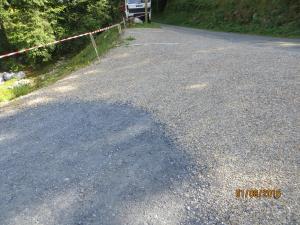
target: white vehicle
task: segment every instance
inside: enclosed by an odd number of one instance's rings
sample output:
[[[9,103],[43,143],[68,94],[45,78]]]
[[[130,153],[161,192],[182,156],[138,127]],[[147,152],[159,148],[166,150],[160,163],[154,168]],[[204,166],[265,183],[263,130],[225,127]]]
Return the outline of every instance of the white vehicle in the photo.
[[[143,20],[145,19],[145,0],[125,0],[125,14],[127,19],[134,17],[137,17]],[[151,21],[151,0],[148,0],[148,20]]]

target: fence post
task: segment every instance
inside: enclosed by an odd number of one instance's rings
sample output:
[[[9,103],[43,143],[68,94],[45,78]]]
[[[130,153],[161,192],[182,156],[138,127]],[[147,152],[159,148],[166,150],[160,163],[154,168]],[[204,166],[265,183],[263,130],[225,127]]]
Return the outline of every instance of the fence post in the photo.
[[[91,32],[89,35],[93,46],[95,50],[98,60],[100,61],[100,57],[98,53],[96,43],[92,34]]]
[[[124,17],[123,16],[124,29],[126,29],[126,22]]]
[[[119,34],[122,34],[122,29],[120,24],[118,24],[118,28]]]

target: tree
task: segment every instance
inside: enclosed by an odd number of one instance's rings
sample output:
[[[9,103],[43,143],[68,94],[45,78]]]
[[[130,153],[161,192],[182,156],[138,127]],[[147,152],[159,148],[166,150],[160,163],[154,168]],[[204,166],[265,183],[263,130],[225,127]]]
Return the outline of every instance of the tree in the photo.
[[[0,45],[1,43],[0,52],[7,52],[13,50],[21,49],[43,44],[75,34],[92,30],[100,27],[111,22],[114,12],[110,4],[113,0],[0,0]],[[66,43],[62,46],[50,46],[46,48],[40,48],[25,54],[21,57],[26,64],[33,65],[50,60],[54,53],[56,54],[65,53],[74,49],[77,49],[82,46],[83,40],[79,40],[71,43]]]
[[[55,36],[53,28],[56,23],[57,25],[57,18],[54,14],[60,13],[60,10],[51,8],[48,0],[2,0],[2,9],[0,19],[1,17],[2,30],[13,49],[21,49],[51,42],[55,40]],[[51,53],[54,49],[52,45],[49,47],[30,51],[27,55],[26,60],[31,63],[36,63],[42,61],[48,61],[51,57]]]

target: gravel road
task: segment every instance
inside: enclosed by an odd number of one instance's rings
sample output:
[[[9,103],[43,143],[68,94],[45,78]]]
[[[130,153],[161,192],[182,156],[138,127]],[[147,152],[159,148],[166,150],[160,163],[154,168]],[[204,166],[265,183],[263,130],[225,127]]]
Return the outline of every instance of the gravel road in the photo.
[[[72,225],[99,224],[103,225],[218,224],[300,224],[299,163],[299,104],[300,40],[274,38],[213,32],[163,25],[162,29],[131,29],[126,31],[124,38],[131,36],[136,38],[110,51],[100,62],[78,71],[50,86],[37,91],[0,107],[0,225]],[[237,199],[234,191],[238,189],[281,189],[283,195],[278,199],[269,198]]]

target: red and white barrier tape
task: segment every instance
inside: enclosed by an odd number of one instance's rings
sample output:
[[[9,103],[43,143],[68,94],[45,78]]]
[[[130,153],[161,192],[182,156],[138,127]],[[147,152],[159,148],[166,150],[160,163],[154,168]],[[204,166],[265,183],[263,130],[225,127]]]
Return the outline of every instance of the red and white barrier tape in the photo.
[[[120,23],[107,27],[103,28],[90,32],[85,33],[78,35],[70,37],[56,41],[45,44],[32,47],[28,48],[13,52],[6,54],[0,56],[0,59],[15,55],[30,51],[36,49],[49,46],[52,45],[67,41],[91,34],[93,34],[108,30],[112,28],[116,27],[120,25]]]

